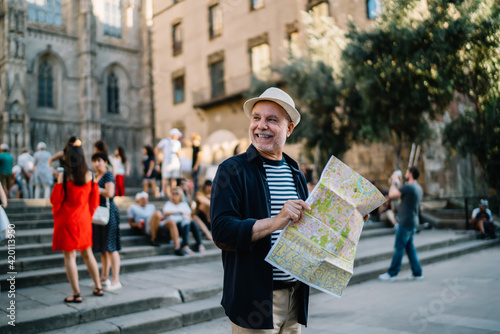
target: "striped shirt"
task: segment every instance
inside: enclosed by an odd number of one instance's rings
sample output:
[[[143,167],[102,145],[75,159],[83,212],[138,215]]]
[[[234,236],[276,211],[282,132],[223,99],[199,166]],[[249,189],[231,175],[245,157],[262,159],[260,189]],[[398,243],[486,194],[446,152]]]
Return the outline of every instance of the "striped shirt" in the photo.
[[[281,210],[285,202],[288,200],[298,199],[297,192],[292,173],[289,166],[284,159],[280,161],[275,161],[264,159],[264,163],[263,165],[265,169],[270,193],[271,205],[271,217],[276,216]],[[273,268],[273,280],[289,283],[297,281],[293,277],[276,268]],[[276,242],[282,229],[272,232],[271,240],[273,246]]]

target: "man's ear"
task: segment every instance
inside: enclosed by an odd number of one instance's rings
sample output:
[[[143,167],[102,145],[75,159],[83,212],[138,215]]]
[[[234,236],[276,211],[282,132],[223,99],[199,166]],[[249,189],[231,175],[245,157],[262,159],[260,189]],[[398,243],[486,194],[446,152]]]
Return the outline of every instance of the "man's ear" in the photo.
[[[293,131],[295,127],[295,124],[292,122],[288,122],[287,131],[287,137],[289,137]]]

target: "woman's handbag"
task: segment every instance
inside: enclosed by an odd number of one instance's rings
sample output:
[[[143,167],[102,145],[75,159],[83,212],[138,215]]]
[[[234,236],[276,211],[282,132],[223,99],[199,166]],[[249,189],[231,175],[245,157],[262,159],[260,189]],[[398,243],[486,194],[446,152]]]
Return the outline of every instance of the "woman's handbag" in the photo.
[[[105,226],[108,224],[110,215],[109,202],[109,198],[106,198],[106,205],[105,207],[101,206],[98,206],[94,213],[92,222],[97,225]]]

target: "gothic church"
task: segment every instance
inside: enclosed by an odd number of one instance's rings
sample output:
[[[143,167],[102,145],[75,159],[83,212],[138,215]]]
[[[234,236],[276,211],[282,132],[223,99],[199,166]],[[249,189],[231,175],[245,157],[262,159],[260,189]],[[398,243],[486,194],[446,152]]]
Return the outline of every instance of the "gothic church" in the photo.
[[[151,67],[151,0],[0,0],[0,142],[8,144],[15,158],[24,146],[34,151],[38,142],[46,142],[48,152],[54,153],[60,150],[72,134],[82,138],[87,155],[93,154],[93,142],[103,138],[111,152],[118,146],[123,146],[129,158],[133,174],[140,175],[140,162],[142,158],[142,146],[146,144],[154,145]]]

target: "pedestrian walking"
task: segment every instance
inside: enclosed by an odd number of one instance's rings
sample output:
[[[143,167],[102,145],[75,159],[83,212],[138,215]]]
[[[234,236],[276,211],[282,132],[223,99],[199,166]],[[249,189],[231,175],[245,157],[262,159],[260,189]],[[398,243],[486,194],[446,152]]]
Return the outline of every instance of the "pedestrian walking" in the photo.
[[[123,287],[119,280],[120,266],[120,257],[118,251],[121,250],[121,238],[119,225],[120,223],[119,210],[113,200],[116,187],[113,175],[110,171],[107,171],[107,162],[108,156],[103,153],[94,153],[92,156],[92,163],[95,173],[95,178],[99,186],[100,200],[100,206],[106,206],[109,201],[109,211],[110,215],[108,224],[104,226],[94,224],[93,229],[93,248],[94,253],[101,253],[101,261],[102,265],[101,272],[101,281],[107,291],[113,291]],[[112,273],[112,279],[109,280],[110,269]]]
[[[52,156],[46,149],[46,145],[43,141],[37,144],[37,151],[34,155],[34,169],[33,174],[35,189],[35,193],[34,198],[41,198],[50,199],[51,190],[54,180],[54,178],[49,166],[49,160]],[[41,193],[43,188],[43,197]]]
[[[201,160],[201,137],[199,134],[193,133],[191,138],[192,142],[192,172],[193,190],[192,197],[195,197],[199,189],[199,179]]]
[[[423,279],[422,270],[415,247],[413,243],[413,238],[419,222],[419,211],[420,205],[423,195],[423,191],[417,180],[421,174],[417,167],[410,167],[406,172],[405,176],[406,184],[398,188],[398,177],[395,172],[391,177],[391,185],[389,191],[389,199],[402,199],[398,211],[399,224],[396,233],[394,251],[391,263],[387,273],[380,275],[379,279],[383,281],[396,281],[398,278],[398,274],[401,268],[402,259],[406,250],[412,272],[409,279],[415,280],[419,280]]]
[[[68,303],[81,303],[83,299],[80,294],[78,272],[76,261],[76,251],[80,252],[94,283],[93,295],[102,297],[103,291],[99,276],[98,266],[92,251],[92,217],[99,203],[99,189],[97,183],[92,182],[92,175],[87,166],[84,153],[81,146],[69,146],[66,151],[64,171],[59,174],[51,196],[52,209],[54,220],[54,229],[52,245],[52,251],[63,251],[67,278],[74,294],[63,300]]]
[[[9,146],[4,143],[0,145],[0,181],[1,185],[4,189],[4,191],[8,197],[11,180],[13,164],[14,162],[13,156],[9,153]]]
[[[181,143],[179,139],[183,134],[176,128],[172,128],[169,133],[169,138],[165,138],[160,141],[155,149],[156,156],[158,157],[161,151],[163,155],[161,172],[162,176],[162,180],[161,197],[170,197],[171,188],[178,186],[176,182],[180,175],[181,164],[180,163],[179,152],[181,148]]]
[[[158,198],[159,196],[156,181],[155,157],[155,155],[152,147],[148,145],[143,147],[143,153],[144,155],[142,163],[143,163],[143,191],[149,194],[149,186],[151,186],[154,198]]]
[[[130,164],[128,163],[126,155],[123,147],[119,146],[115,149],[114,154],[111,158],[111,163],[113,167],[113,174],[115,178],[116,184],[116,196],[125,196],[125,176],[129,176],[130,170]]]
[[[18,157],[18,164],[21,169],[21,190],[23,198],[33,198],[33,190],[30,184],[30,180],[33,172],[34,166],[34,157],[30,153],[28,148],[24,147],[21,151],[21,153]]]

